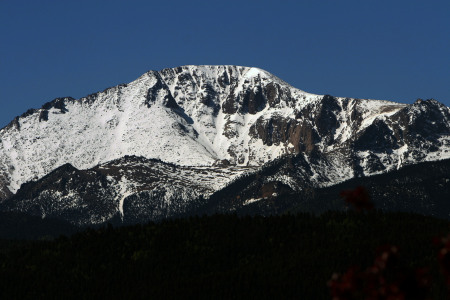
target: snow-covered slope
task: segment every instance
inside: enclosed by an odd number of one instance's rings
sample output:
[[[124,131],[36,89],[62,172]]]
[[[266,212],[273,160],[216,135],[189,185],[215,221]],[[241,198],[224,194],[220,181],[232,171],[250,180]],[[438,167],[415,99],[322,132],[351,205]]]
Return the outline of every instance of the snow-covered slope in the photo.
[[[435,160],[450,157],[450,109],[436,101],[418,101],[411,105],[383,101],[342,98],[309,94],[293,87],[267,72],[257,68],[230,66],[186,66],[160,71],[150,71],[131,83],[117,86],[78,100],[71,98],[58,98],[36,110],[29,110],[0,131],[0,199],[6,199],[18,190],[23,183],[41,178],[59,166],[69,163],[78,169],[86,169],[131,154],[184,166],[240,165],[260,166],[284,154],[302,153],[306,162],[319,156],[327,159],[315,162],[311,175],[313,184],[328,185],[357,176],[363,176],[384,172],[423,160]]]
[[[158,72],[148,72],[130,84],[117,86],[81,99],[61,98],[46,104],[39,110],[31,110],[16,119],[8,126],[0,131],[0,165],[2,176],[10,191],[14,192],[26,181],[39,178],[65,163],[69,163],[80,169],[90,168],[100,163],[119,158],[125,155],[135,155],[158,159],[181,165],[210,165],[218,160],[233,158],[227,152],[232,145],[244,142],[246,134],[245,126],[236,125],[242,114],[236,114],[229,123],[230,115],[226,114],[219,108],[216,114],[212,113],[213,105],[203,102],[210,96],[205,93],[214,84],[214,98],[210,101],[220,106],[230,94],[232,88],[237,95],[247,80],[255,80],[259,74],[268,79],[274,77],[263,71],[251,68],[233,67],[189,67]],[[223,135],[224,127],[231,127],[240,129],[241,137],[230,139]],[[219,86],[219,76],[228,76],[227,82]],[[182,75],[192,77],[177,84]],[[244,153],[245,144],[240,146],[239,154]],[[270,159],[262,157],[258,163]],[[176,75],[177,70],[182,70],[180,75]],[[271,152],[279,153],[280,149]],[[167,77],[172,72],[172,78]],[[173,95],[179,104],[175,103]]]

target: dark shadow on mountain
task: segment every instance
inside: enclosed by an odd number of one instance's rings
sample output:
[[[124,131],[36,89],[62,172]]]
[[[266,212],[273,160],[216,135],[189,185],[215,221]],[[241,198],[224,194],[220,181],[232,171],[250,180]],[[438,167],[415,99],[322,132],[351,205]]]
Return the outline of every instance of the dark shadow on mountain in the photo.
[[[64,221],[52,218],[43,218],[19,212],[0,212],[0,239],[53,239],[61,235],[70,235],[82,229],[80,228],[76,227]]]

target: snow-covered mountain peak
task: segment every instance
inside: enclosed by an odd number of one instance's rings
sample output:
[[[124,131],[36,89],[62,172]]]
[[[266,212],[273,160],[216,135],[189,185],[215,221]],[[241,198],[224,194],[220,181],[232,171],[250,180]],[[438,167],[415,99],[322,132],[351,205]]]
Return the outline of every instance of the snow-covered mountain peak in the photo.
[[[43,105],[40,109],[29,110],[0,131],[0,200],[19,190],[20,185],[30,180],[36,180],[68,162],[80,171],[129,155],[133,155],[183,166],[216,166],[220,165],[259,166],[285,154],[305,153],[306,157],[315,153],[334,155],[330,162],[340,168],[345,176],[328,178],[329,181],[344,180],[356,174],[367,175],[418,160],[433,160],[448,156],[449,140],[449,109],[438,102],[424,101],[409,105],[385,101],[352,99],[310,94],[295,88],[270,73],[257,68],[234,66],[189,66],[150,71],[130,83],[119,85],[77,100],[69,97],[56,99]],[[426,154],[421,156],[405,155],[413,150]],[[421,129],[418,124],[425,119],[430,121]],[[421,151],[425,144],[431,150]],[[430,135],[433,130],[440,135]],[[350,153],[353,163],[348,162]]]

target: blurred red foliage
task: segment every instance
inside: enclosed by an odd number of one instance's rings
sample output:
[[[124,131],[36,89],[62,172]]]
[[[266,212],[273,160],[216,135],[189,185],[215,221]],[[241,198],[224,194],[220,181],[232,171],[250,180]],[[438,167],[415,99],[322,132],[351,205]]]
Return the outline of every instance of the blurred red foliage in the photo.
[[[327,284],[329,288],[333,300],[338,300],[363,299],[370,300],[381,299],[386,300],[427,299],[431,288],[431,278],[429,268],[418,268],[414,270],[406,267],[402,264],[396,246],[386,245],[378,248],[376,254],[373,265],[363,271],[358,267],[352,266],[343,274],[334,273]],[[433,242],[438,248],[437,259],[449,293],[447,298],[450,299],[450,234],[444,237],[438,237],[434,238]],[[342,191],[340,195],[346,202],[354,207],[356,211],[369,210],[373,209],[373,204],[367,191],[364,187],[359,186],[355,189]]]
[[[450,292],[450,234],[446,236],[439,238],[435,238],[433,242],[434,242],[435,245],[439,247],[438,254],[438,260],[442,274],[444,275],[446,284]]]
[[[360,186],[359,186],[352,190],[345,190],[340,193],[340,197],[344,198],[345,202],[351,205],[355,208],[355,210],[359,212],[365,209],[366,210],[370,210],[374,208],[374,206],[370,199],[369,193],[368,192],[364,187]]]
[[[427,299],[427,295],[431,286],[431,282],[427,269],[422,268],[414,270],[407,268],[401,264],[398,253],[398,249],[394,246],[387,245],[379,248],[375,259],[373,265],[363,271],[356,267],[351,267],[343,275],[334,274],[328,282],[328,286],[333,300],[354,300],[352,299],[382,300]]]

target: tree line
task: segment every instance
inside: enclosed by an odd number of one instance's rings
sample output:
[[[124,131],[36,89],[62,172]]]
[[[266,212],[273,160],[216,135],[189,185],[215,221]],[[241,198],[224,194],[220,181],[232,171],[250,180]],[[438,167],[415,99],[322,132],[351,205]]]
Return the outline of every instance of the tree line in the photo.
[[[365,212],[328,212],[317,216],[305,213],[264,217],[258,216],[240,216],[229,214],[195,217],[122,227],[105,226],[46,241],[0,241],[0,295],[1,299],[20,298],[26,299],[47,298],[178,298],[279,298],[330,299],[333,292],[351,266],[359,266],[361,272],[372,266],[380,245],[395,245],[402,265],[415,270],[420,267],[426,267],[433,278],[438,278],[430,283],[427,293],[434,299],[443,299],[447,297],[446,282],[441,275],[441,266],[437,258],[439,248],[432,243],[433,238],[446,236],[449,230],[450,221],[408,213],[388,213],[373,210]]]

